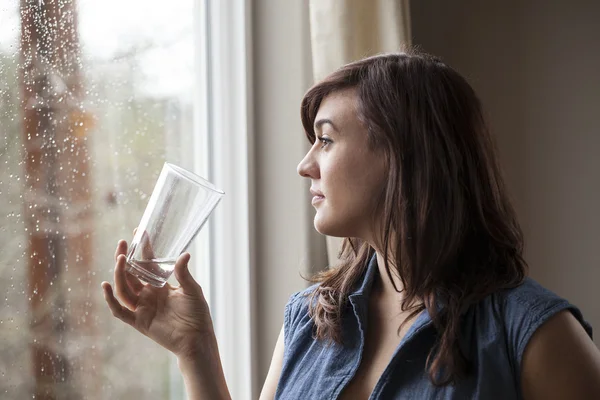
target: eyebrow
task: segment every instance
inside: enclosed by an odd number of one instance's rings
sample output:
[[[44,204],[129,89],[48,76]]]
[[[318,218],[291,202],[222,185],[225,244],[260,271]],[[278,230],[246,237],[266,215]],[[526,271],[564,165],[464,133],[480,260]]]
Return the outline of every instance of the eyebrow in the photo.
[[[314,130],[320,130],[323,125],[325,124],[329,124],[335,131],[340,132],[330,119],[324,118],[316,121],[315,120],[314,126]]]

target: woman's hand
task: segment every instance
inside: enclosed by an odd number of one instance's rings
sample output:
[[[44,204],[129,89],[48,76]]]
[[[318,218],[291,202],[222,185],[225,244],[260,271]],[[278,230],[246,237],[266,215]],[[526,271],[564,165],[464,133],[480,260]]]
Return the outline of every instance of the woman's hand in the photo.
[[[114,296],[113,289],[107,281],[102,283],[105,299],[114,316],[128,324],[175,354],[179,359],[188,360],[197,359],[198,355],[213,353],[219,350],[205,347],[216,345],[213,326],[208,306],[200,286],[193,278],[188,270],[189,254],[185,253],[178,258],[174,268],[174,274],[180,286],[174,287],[167,283],[161,288],[142,283],[137,278],[126,272],[126,263],[127,243],[123,240],[118,243],[115,256],[116,263],[114,273],[115,291],[118,299]]]
[[[189,273],[188,266],[190,255],[186,252],[178,258],[174,268],[174,274],[180,286],[174,287],[167,283],[161,289],[143,283],[126,271],[127,242],[119,241],[115,256],[116,263],[114,277],[116,293],[119,300],[114,296],[112,286],[107,282],[102,283],[105,298],[114,316],[122,320],[170,351],[178,357],[179,366],[183,376],[189,400],[210,399],[221,399],[230,400],[230,396],[224,376],[219,355],[218,347],[208,306],[201,288]],[[150,255],[152,251],[148,248],[144,250]]]

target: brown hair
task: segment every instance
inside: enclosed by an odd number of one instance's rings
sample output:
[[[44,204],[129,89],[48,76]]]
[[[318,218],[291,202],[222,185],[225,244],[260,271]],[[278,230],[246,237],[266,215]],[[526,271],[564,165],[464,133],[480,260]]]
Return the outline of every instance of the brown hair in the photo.
[[[378,245],[383,253],[386,272],[391,279],[392,267],[403,283],[402,309],[410,310],[409,321],[426,308],[438,333],[438,340],[426,360],[431,382],[439,386],[453,383],[469,374],[469,362],[459,346],[461,314],[472,305],[493,292],[519,285],[526,276],[527,265],[523,258],[523,236],[505,187],[497,161],[495,145],[485,123],[480,100],[464,78],[437,58],[411,49],[406,53],[380,55],[347,64],[308,90],[301,104],[301,118],[307,136],[311,143],[315,142],[314,121],[321,102],[329,93],[350,88],[356,89],[359,116],[365,127],[371,149],[384,155],[389,171],[386,189],[379,196],[379,217],[383,222]],[[341,264],[316,275],[312,280],[321,284],[311,293],[310,314],[315,322],[315,338],[341,343],[341,314],[349,295],[358,283],[375,251],[370,244],[355,238],[346,238],[340,254]]]

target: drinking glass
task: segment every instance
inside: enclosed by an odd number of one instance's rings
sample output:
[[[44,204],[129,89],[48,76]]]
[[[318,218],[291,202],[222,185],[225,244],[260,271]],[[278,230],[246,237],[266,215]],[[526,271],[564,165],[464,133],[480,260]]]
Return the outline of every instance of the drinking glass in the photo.
[[[147,205],[133,239],[126,258],[128,266],[127,271],[142,281],[157,287],[163,287],[172,273],[177,259],[188,247],[204,225],[209,216],[221,199],[224,193],[203,178],[171,163],[165,163]]]

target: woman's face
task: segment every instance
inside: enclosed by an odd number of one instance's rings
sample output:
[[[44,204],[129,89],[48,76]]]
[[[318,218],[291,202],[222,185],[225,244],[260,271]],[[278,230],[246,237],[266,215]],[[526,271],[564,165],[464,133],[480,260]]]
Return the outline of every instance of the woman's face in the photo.
[[[311,179],[311,192],[314,196],[312,203],[316,210],[314,224],[317,231],[325,235],[343,237],[356,237],[369,241],[373,241],[376,206],[376,199],[384,187],[387,175],[383,157],[369,148],[366,129],[360,121],[357,114],[357,99],[354,88],[328,94],[323,100],[315,119],[314,128],[317,139],[298,167],[298,174]]]

